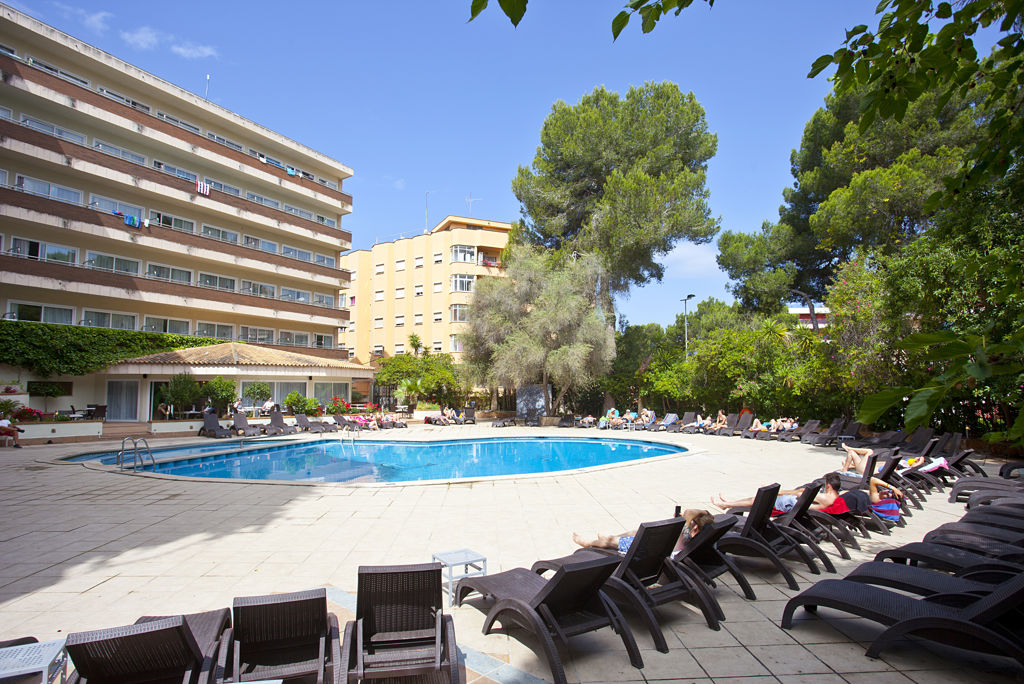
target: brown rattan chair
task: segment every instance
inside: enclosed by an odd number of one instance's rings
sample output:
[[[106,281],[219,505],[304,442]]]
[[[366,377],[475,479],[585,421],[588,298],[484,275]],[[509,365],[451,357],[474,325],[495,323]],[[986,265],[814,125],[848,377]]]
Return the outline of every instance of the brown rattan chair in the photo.
[[[562,565],[549,581],[527,568],[516,568],[489,576],[463,578],[456,585],[456,599],[459,606],[467,595],[475,591],[494,600],[485,618],[482,632],[488,635],[496,621],[517,625],[533,633],[538,640],[548,662],[555,684],[568,684],[555,642],[556,638],[567,647],[567,638],[609,626],[620,635],[633,667],[643,668],[643,660],[631,631],[617,607],[602,588],[620,564],[619,557],[607,557]]]
[[[81,681],[138,683],[145,682],[172,682],[176,684],[202,684],[216,679],[214,666],[221,636],[230,623],[230,612],[226,609],[169,617],[142,617],[133,625],[108,629],[70,634],[65,645],[76,671],[69,681],[75,684]]]
[[[279,410],[275,410],[271,411],[269,425],[280,430],[282,434],[294,434],[297,432],[297,428],[284,422],[283,414]]]
[[[337,617],[327,611],[326,590],[320,589],[286,594],[235,598],[233,604],[234,627],[226,632],[222,640],[220,660],[225,672],[225,680],[237,682],[315,676],[318,684],[335,679],[334,672],[340,661],[340,631]],[[230,649],[233,657],[229,671],[226,656]]]
[[[379,566],[363,566],[358,569],[358,584],[356,620],[348,622],[345,628],[342,652],[348,682],[396,677],[424,676],[455,684],[459,684],[461,675],[452,616],[443,615],[441,568],[439,562],[415,565]]]

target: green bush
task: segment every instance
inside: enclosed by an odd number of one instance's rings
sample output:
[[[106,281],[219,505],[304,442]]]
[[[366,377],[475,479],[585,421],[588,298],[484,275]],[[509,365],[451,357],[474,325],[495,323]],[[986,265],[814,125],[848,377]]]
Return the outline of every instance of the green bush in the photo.
[[[307,405],[307,398],[302,394],[294,390],[293,392],[289,393],[281,403],[285,407],[292,413],[304,413]]]
[[[208,381],[201,386],[201,393],[210,399],[217,415],[221,416],[225,414],[228,406],[234,402],[237,396],[236,391],[236,385],[234,381],[218,376],[213,379]]]
[[[12,416],[17,409],[21,406],[21,402],[10,398],[0,398],[0,417],[5,416]]]
[[[199,384],[190,373],[182,373],[171,377],[167,385],[160,390],[159,399],[164,403],[174,407],[178,414],[189,409],[199,399],[200,393]]]

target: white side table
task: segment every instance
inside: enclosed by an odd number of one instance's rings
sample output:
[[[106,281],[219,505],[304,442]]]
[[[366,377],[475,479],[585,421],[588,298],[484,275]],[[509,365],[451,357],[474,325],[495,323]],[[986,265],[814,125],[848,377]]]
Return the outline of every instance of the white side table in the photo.
[[[64,650],[65,638],[51,641],[16,646],[0,649],[0,678],[16,677],[25,675],[40,674],[42,684],[52,684],[60,676],[60,683],[65,684],[67,671],[67,655]]]
[[[431,558],[436,562],[441,563],[444,569],[445,580],[443,584],[448,593],[450,607],[454,605],[454,590],[456,581],[465,577],[487,575],[485,556],[469,549],[460,549],[452,551],[434,553]],[[455,568],[461,567],[461,571]]]

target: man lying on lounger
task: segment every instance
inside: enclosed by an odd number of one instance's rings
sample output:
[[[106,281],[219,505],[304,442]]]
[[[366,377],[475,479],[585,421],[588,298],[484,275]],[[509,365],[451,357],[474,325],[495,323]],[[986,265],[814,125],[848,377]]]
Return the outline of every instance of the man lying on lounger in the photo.
[[[858,489],[853,489],[840,493],[841,481],[839,473],[831,472],[824,475],[824,487],[815,498],[809,509],[836,515],[850,511],[865,512],[870,509],[885,519],[898,519],[899,511],[898,499],[903,498],[903,493],[896,487],[876,477],[871,477],[868,493]],[[788,512],[794,507],[803,488],[792,490],[780,490],[773,507],[780,513]],[[749,507],[753,505],[754,498],[726,501],[720,493],[718,498],[712,497],[711,503],[724,510],[735,507]]]
[[[620,553],[625,554],[637,533],[637,529],[629,532],[616,535],[599,535],[594,541],[586,541],[578,533],[573,533],[573,541],[584,548],[595,548],[616,549]],[[679,551],[688,539],[699,533],[700,529],[714,522],[714,518],[708,511],[701,509],[687,509],[679,514],[687,521],[674,549],[673,554]]]
[[[811,506],[812,510],[821,510],[832,504],[839,495],[841,480],[838,473],[832,472],[825,474],[823,489],[819,492]],[[775,510],[784,513],[790,511],[795,505],[799,496],[803,493],[803,488],[791,490],[779,490],[774,506]],[[720,494],[716,498],[712,495],[711,504],[724,510],[736,507],[749,507],[753,505],[754,497],[729,501]]]

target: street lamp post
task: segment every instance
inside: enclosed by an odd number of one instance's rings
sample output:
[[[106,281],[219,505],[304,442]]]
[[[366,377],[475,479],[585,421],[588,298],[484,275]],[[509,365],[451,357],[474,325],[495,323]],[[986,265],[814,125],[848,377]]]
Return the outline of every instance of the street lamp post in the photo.
[[[688,301],[695,298],[695,294],[690,294],[682,299],[684,306],[684,353],[687,358],[688,356],[688,314],[687,310]]]

